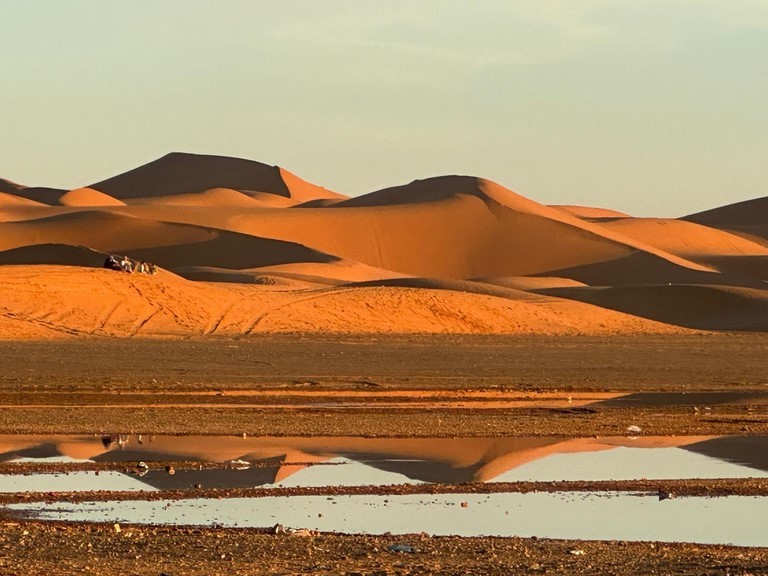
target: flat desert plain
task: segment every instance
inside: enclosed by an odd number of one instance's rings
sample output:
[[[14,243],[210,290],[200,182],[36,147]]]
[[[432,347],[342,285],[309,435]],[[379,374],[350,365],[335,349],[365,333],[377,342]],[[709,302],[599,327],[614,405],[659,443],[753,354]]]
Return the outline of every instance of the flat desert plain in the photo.
[[[351,198],[304,181],[284,169],[235,158],[174,153],[115,177],[72,190],[31,187],[0,179],[0,475],[8,488],[0,489],[0,572],[12,574],[517,574],[767,574],[764,527],[750,523],[749,510],[759,510],[768,494],[764,439],[768,434],[768,290],[768,198],[753,199],[680,218],[638,218],[599,207],[543,205],[488,180],[466,176],[440,176]],[[589,530],[594,516],[640,524],[642,517],[590,510],[571,532],[486,526],[503,509],[490,498],[528,496],[645,502],[653,496],[652,514],[663,514],[643,533]],[[98,518],[77,516],[79,506],[194,506],[224,509],[239,498],[256,507],[231,522],[212,515],[195,521],[105,511]],[[750,498],[732,533],[672,537],[659,526],[669,524],[684,531],[700,522],[680,505],[738,502]],[[403,513],[416,522],[391,529],[388,509],[406,498],[427,499],[450,515],[433,529],[417,512]],[[314,519],[298,526],[258,512],[275,502],[314,502],[313,497],[331,504],[299,506]],[[103,267],[110,255],[154,264],[157,274],[131,273]],[[655,472],[655,459],[637,463],[629,454],[675,454],[676,472]],[[326,508],[348,500],[376,498],[338,523]],[[580,515],[571,504],[548,512],[553,523]],[[555,459],[546,476],[525,477],[519,472]],[[686,468],[689,454],[698,466],[720,463],[706,473]],[[623,474],[603,470],[616,454]],[[122,479],[93,488],[114,473]],[[307,484],[307,474],[327,475]]]

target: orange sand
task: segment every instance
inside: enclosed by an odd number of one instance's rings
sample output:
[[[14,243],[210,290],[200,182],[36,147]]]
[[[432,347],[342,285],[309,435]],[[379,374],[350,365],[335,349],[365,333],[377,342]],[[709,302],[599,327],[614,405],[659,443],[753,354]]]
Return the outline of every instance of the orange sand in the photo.
[[[691,328],[714,330],[768,330],[768,240],[760,234],[768,229],[767,203],[759,199],[679,219],[636,219],[608,209],[576,206],[545,206],[485,179],[463,176],[442,176],[349,198],[302,180],[281,168],[241,159],[174,153],[118,176],[71,191],[28,187],[0,180],[0,338],[40,338],[79,335],[114,336],[241,336],[263,332],[385,333],[406,332],[576,334],[676,332]],[[164,270],[156,277],[97,270],[109,252],[153,262]]]

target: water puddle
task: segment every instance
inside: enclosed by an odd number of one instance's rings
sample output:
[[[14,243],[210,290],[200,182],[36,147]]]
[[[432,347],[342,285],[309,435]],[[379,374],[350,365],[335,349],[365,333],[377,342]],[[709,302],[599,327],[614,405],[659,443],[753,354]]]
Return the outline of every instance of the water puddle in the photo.
[[[444,483],[582,480],[587,481],[616,480],[768,477],[768,436],[593,438],[378,438],[332,437],[321,438],[285,437],[148,436],[112,435],[108,436],[0,436],[0,492],[99,490],[157,490],[211,488],[342,486]],[[76,470],[74,464],[109,465],[118,470]],[[48,465],[45,470],[23,469],[31,464]],[[138,462],[149,463],[140,469]]]
[[[722,392],[718,391],[710,392],[644,392],[621,395],[595,402],[591,406],[601,406],[627,408],[647,408],[677,406],[699,408],[712,407],[722,405],[764,405],[768,403],[768,394],[764,391],[738,391]]]
[[[576,539],[687,542],[744,546],[768,546],[768,532],[762,528],[768,511],[768,499],[760,497],[682,498],[660,501],[656,495],[625,493],[588,494],[584,493],[501,493],[491,494],[369,496],[304,496],[224,499],[220,500],[194,499],[175,501],[126,501],[14,504],[6,507],[15,514],[38,519],[94,522],[222,526],[227,527],[269,527],[279,523],[287,527],[336,532],[376,534],[410,534],[424,532],[435,535],[540,537]]]

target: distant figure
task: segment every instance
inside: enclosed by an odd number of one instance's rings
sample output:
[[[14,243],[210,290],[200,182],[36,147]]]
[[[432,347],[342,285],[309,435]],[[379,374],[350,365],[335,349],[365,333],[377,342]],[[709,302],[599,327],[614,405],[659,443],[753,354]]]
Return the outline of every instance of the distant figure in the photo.
[[[129,273],[133,273],[136,272],[151,275],[157,274],[158,268],[155,264],[134,260],[126,256],[113,255],[109,255],[102,266],[107,269]]]
[[[113,255],[109,255],[104,262],[103,267],[109,269],[117,271],[121,271],[122,269],[120,262],[120,257]]]

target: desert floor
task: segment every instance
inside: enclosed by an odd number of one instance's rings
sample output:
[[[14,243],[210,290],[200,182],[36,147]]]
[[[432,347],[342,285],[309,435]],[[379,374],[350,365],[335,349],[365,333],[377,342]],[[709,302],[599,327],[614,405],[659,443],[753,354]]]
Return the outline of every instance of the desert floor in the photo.
[[[626,437],[628,426],[639,426],[641,436],[764,434],[768,431],[765,360],[768,335],[744,333],[597,337],[448,336],[268,336],[246,339],[196,340],[122,340],[92,339],[0,342],[2,415],[1,434],[216,434],[313,437],[358,436],[384,438],[443,437]],[[46,523],[1,514],[0,572],[11,574],[459,574],[751,574],[768,573],[768,554],[764,549],[707,545],[475,537],[375,536],[316,533],[301,536],[269,533],[268,529],[238,529],[123,526],[118,532],[112,524]],[[679,494],[768,494],[766,481],[736,479],[718,482],[684,481],[663,485]],[[94,494],[4,495],[4,503],[34,499],[74,501]],[[462,484],[429,489],[474,492],[483,485]],[[387,546],[406,542],[416,553],[390,552]],[[553,487],[517,484],[504,490],[547,490]],[[219,493],[201,488],[198,495],[228,497],[238,492]],[[557,489],[589,490],[596,487],[587,483]],[[637,489],[643,483],[615,484],[614,488]],[[93,464],[107,470],[113,463]],[[0,463],[5,473],[12,464]]]

